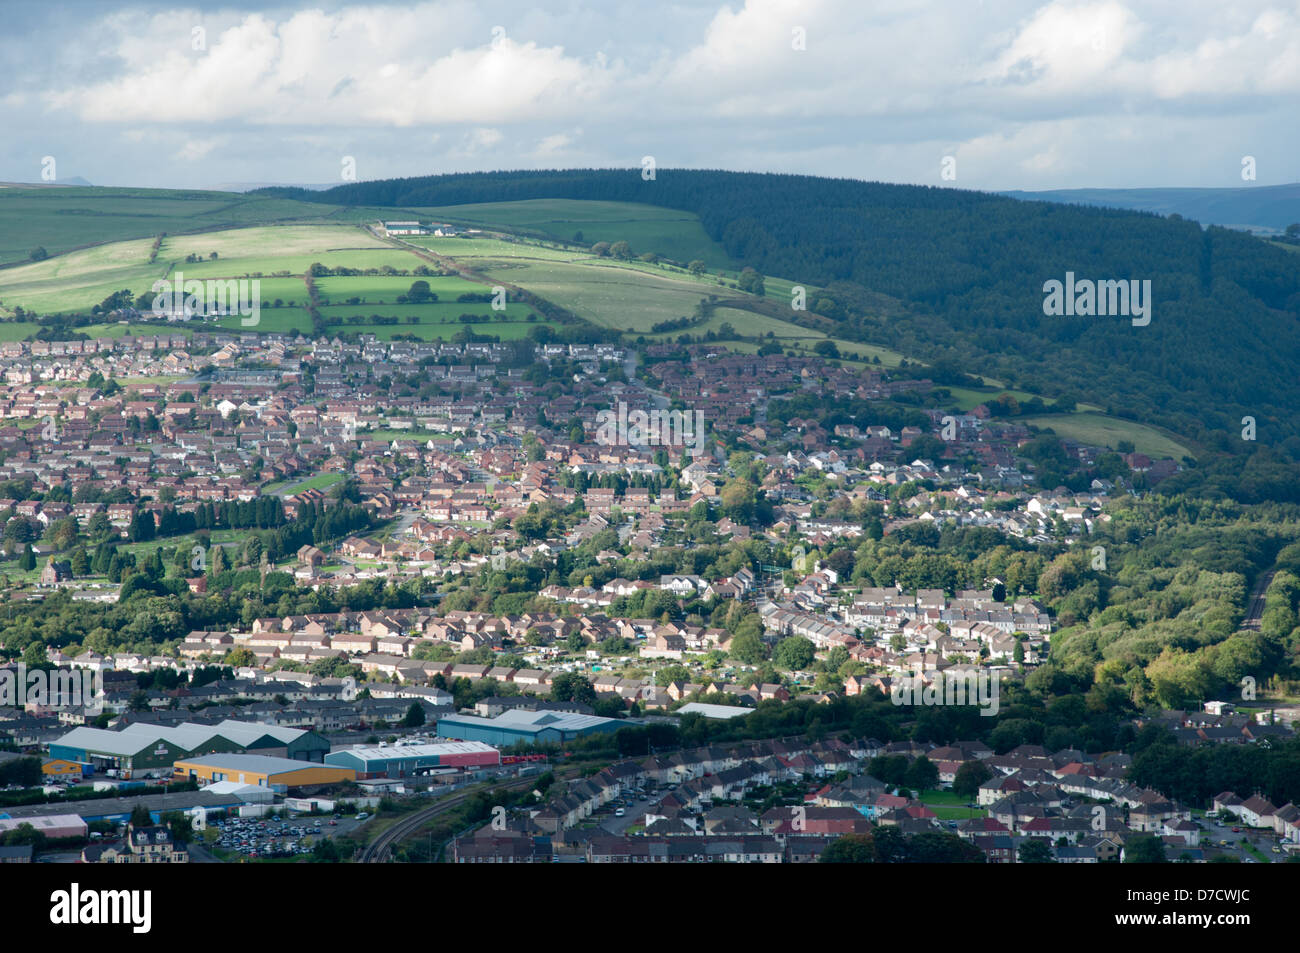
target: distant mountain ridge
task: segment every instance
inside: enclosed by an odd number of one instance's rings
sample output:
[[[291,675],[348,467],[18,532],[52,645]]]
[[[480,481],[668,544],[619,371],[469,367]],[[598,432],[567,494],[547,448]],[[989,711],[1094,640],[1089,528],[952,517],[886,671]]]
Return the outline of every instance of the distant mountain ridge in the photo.
[[[1280,234],[1290,224],[1300,222],[1300,183],[1271,186],[1248,186],[1228,188],[1126,188],[1118,189],[1096,188],[1032,191],[1014,190],[997,193],[1011,198],[1087,205],[1152,212],[1163,215],[1177,214],[1201,223]]]

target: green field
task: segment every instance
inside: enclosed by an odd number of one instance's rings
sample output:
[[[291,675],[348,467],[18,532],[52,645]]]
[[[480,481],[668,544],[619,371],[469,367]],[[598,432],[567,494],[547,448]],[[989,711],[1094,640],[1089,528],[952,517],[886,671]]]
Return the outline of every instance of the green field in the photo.
[[[628,241],[635,255],[651,252],[686,263],[694,259],[703,260],[710,268],[729,268],[734,266],[720,244],[710,239],[696,216],[682,211],[634,203],[557,199],[541,199],[511,202],[486,203],[419,209],[419,216],[441,222],[511,230],[519,233],[566,242],[579,242],[587,246],[599,242]]]
[[[1116,449],[1120,441],[1130,441],[1137,451],[1157,459],[1166,457],[1179,460],[1184,456],[1194,456],[1192,450],[1180,443],[1171,435],[1149,426],[1100,414],[1087,412],[1068,415],[1046,415],[1018,418],[1018,422],[1038,428],[1050,428],[1059,436],[1077,440],[1084,443]]]
[[[149,291],[156,280],[174,276],[178,270],[188,279],[231,278],[282,271],[301,275],[317,260],[331,267],[415,269],[422,262],[415,254],[388,246],[362,229],[348,226],[305,226],[297,225],[239,229],[164,240],[156,262],[149,262],[153,241],[144,239],[107,244],[0,271],[0,304],[11,311],[14,306],[51,313],[90,308],[112,293],[125,288],[138,295]],[[293,297],[305,304],[307,291],[301,280],[260,278],[262,298]],[[190,263],[183,261],[188,254],[217,252],[219,259]]]
[[[396,277],[370,276],[321,278],[316,280],[317,289],[324,303],[341,304],[354,297],[361,299],[362,303],[394,303],[399,295],[405,295],[414,281],[424,281],[428,283],[431,292],[437,295],[440,303],[454,303],[459,295],[467,293],[481,294],[490,292],[490,287],[454,275],[430,277],[400,276]]]
[[[324,490],[342,481],[346,475],[336,472],[327,472],[301,480],[295,478],[266,485],[261,491],[262,495],[267,496],[283,493],[287,490],[291,496],[312,489]]]
[[[484,236],[446,238],[420,237],[399,239],[412,245],[430,250],[438,255],[454,259],[499,259],[508,260],[520,258],[532,260],[568,261],[591,256],[583,252],[558,248],[526,241],[512,241]],[[479,262],[471,262],[477,266]]]
[[[788,351],[813,353],[811,348],[820,341],[829,339],[825,333],[763,314],[731,307],[719,307],[708,321],[682,331],[646,336],[650,340],[669,341],[684,333],[695,335],[721,331],[723,324],[729,324],[736,333],[745,337],[765,337],[769,334]],[[903,356],[890,350],[836,338],[830,338],[846,359],[869,362],[878,356],[882,366],[897,366]],[[759,346],[752,342],[725,342],[720,342],[738,351],[755,352]]]
[[[39,325],[32,322],[0,322],[0,341],[20,341],[39,330]]]
[[[633,332],[648,332],[653,324],[690,315],[700,300],[718,289],[706,282],[679,275],[652,274],[638,268],[620,266],[607,260],[587,258],[578,262],[542,261],[488,262],[478,266],[490,278],[514,284],[568,309],[598,325]]]
[[[309,333],[311,328],[310,314],[305,307],[284,307],[280,308],[263,308],[257,316],[257,324],[250,326],[242,324],[243,320],[252,320],[252,316],[230,315],[224,316],[215,321],[215,326],[226,330],[241,331],[256,331],[264,333],[286,333],[296,328],[300,333]],[[203,328],[213,327],[205,324]]]
[[[288,222],[357,223],[399,217],[393,209],[346,208],[271,197],[224,192],[121,188],[0,186],[0,264],[26,260],[34,247],[43,246],[51,256],[96,244],[156,236]]]
[[[394,247],[361,227],[328,225],[287,225],[236,229],[165,239],[158,257],[189,277],[202,278],[225,278],[287,271],[294,275],[304,274],[316,261],[328,266],[365,269],[389,266],[399,270],[411,270],[424,263],[413,252]],[[191,254],[198,254],[206,260],[187,264],[184,259]],[[214,260],[207,258],[213,251],[219,256]]]

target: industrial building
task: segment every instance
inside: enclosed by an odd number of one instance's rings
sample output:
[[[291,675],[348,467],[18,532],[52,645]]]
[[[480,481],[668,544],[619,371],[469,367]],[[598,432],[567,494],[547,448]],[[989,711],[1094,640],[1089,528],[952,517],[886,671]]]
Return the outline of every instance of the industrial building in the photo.
[[[160,822],[162,815],[170,812],[191,813],[200,808],[209,817],[237,812],[242,802],[236,797],[199,791],[142,795],[133,797],[100,798],[60,803],[56,805],[43,804],[25,805],[4,808],[0,820],[26,821],[37,825],[37,818],[54,818],[57,822],[62,815],[74,814],[86,823],[98,821],[123,822],[128,820],[136,806],[143,805],[148,809],[154,822]]]
[[[257,723],[226,720],[216,725],[204,725],[188,722],[171,727],[138,721],[119,731],[79,726],[50,745],[50,758],[91,765],[96,772],[110,772],[122,778],[145,775],[167,776],[178,759],[218,753],[241,753],[253,751],[266,755],[321,764],[330,747],[329,740],[314,732]]]
[[[500,765],[500,751],[477,740],[433,744],[359,747],[334,751],[326,756],[326,764],[355,769],[358,778],[401,778],[440,773],[442,769],[467,770]]]
[[[250,754],[214,754],[196,758],[178,759],[174,765],[176,777],[181,780],[194,778],[201,784],[231,781],[243,785],[254,785],[274,790],[339,783],[356,780],[356,770],[333,765],[305,763],[297,760]]]
[[[77,814],[61,813],[49,813],[42,815],[12,818],[6,815],[0,815],[0,837],[25,824],[29,824],[47,838],[55,840],[87,836],[88,828],[87,821]]]
[[[626,724],[618,720],[591,715],[549,711],[531,711],[523,709],[512,709],[492,718],[463,715],[448,715],[438,719],[437,732],[440,737],[481,742],[498,747],[507,747],[521,742],[534,745],[559,744],[587,735],[616,730]]]

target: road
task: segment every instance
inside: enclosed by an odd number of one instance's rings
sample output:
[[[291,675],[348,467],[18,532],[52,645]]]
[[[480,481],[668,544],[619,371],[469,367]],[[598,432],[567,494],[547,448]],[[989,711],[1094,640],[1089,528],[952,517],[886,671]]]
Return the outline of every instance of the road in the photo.
[[[1207,846],[1239,859],[1244,863],[1259,862],[1239,845],[1243,837],[1253,843],[1270,862],[1280,862],[1286,859],[1286,854],[1272,854],[1271,848],[1279,843],[1280,838],[1270,832],[1258,831],[1244,827],[1237,833],[1232,832],[1232,823],[1222,824],[1207,817],[1199,817],[1194,818],[1204,826],[1203,838],[1209,842]],[[1177,860],[1177,851],[1172,849],[1166,852],[1170,859]],[[1219,841],[1227,841],[1229,846],[1223,847],[1219,846]]]
[[[1261,576],[1257,582],[1249,602],[1247,614],[1241,625],[1241,630],[1259,630],[1261,619],[1265,604],[1265,594],[1275,575],[1277,570],[1271,570]]]
[[[648,800],[634,800],[634,806],[625,809],[625,817],[617,817],[614,813],[618,808],[612,804],[608,806],[609,814],[600,820],[599,825],[604,831],[614,835],[622,835],[627,828],[638,823],[643,823],[645,814],[652,802]]]

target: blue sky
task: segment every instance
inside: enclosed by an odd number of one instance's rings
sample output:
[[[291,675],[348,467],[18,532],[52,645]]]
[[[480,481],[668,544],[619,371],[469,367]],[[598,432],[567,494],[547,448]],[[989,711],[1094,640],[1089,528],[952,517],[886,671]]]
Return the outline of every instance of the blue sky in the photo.
[[[1300,181],[1300,1],[1100,0],[1086,2],[867,0],[761,0],[656,4],[602,0],[482,3],[436,1],[410,4],[206,5],[94,2],[5,5],[0,50],[0,181],[40,181],[44,158],[53,156],[56,181],[78,176],[97,184],[203,188],[232,183],[338,183],[352,166],[360,179],[499,168],[638,167],[648,155],[660,166],[794,172],[979,189],[1263,185]],[[1255,180],[1242,181],[1245,156],[1254,157]]]

